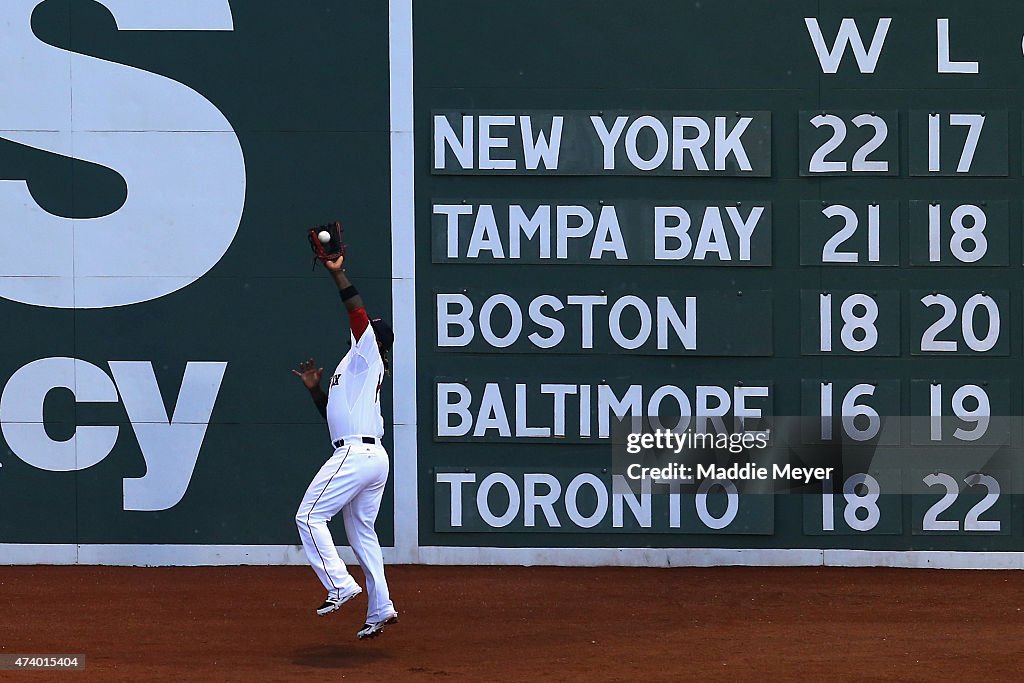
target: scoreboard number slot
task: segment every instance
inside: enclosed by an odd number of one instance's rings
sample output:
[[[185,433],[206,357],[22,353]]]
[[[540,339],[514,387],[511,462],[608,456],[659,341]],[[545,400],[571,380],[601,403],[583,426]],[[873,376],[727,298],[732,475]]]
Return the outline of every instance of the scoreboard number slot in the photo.
[[[804,379],[801,383],[804,415],[819,415],[821,420],[809,420],[802,423],[802,442],[807,445],[847,442],[864,445],[869,442],[881,445],[898,445],[901,441],[900,421],[887,419],[899,414],[901,399],[901,381],[888,379],[871,382],[829,379],[817,380]]]
[[[835,491],[836,481],[831,478],[821,479],[822,487],[820,497],[813,495],[804,495],[804,532],[810,535],[869,535],[902,533],[902,508],[900,492],[901,475],[899,469],[864,472],[855,472],[843,479],[840,492]]]
[[[841,404],[842,429],[845,435],[856,441],[867,441],[877,437],[881,428],[881,421],[878,411],[869,405],[858,402],[862,397],[874,395],[876,387],[871,384],[860,383],[856,385],[843,396]],[[833,440],[833,383],[821,383],[821,393],[820,412],[822,419],[821,440],[826,441]]]
[[[866,292],[840,291],[815,292],[806,289],[801,294],[802,308],[802,318],[810,322],[817,318],[817,335],[812,324],[802,327],[802,352],[806,355],[865,355],[894,356],[899,355],[899,294],[893,291]]]
[[[1008,154],[1009,145],[1008,122],[1009,118],[1007,110],[979,111],[936,111],[916,110],[909,113],[909,156],[911,176],[994,177],[1004,177],[1009,175]]]
[[[949,126],[964,126],[968,129],[956,169],[956,173],[969,173],[975,156],[985,121],[985,114],[948,114],[947,118]],[[940,152],[943,117],[939,114],[929,114],[928,119],[928,171],[937,173],[943,170]]]
[[[873,129],[873,136],[856,151],[849,166],[846,161],[826,161],[827,155],[837,150],[846,138],[847,134],[846,124],[840,117],[830,114],[824,114],[813,117],[810,122],[814,127],[829,126],[833,129],[832,137],[820,146],[812,155],[809,165],[809,172],[814,173],[845,172],[849,169],[855,172],[887,172],[890,164],[886,161],[870,161],[866,158],[881,147],[888,134],[888,128],[884,120],[871,114],[861,114],[852,119],[853,125],[857,127],[867,126]]]
[[[961,318],[961,329],[964,342],[972,350],[980,353],[992,350],[999,336],[1000,326],[999,308],[991,298],[982,294],[975,294],[969,298],[962,309]],[[959,349],[957,341],[938,341],[937,337],[954,323],[958,314],[957,305],[949,296],[938,294],[923,297],[920,301],[928,307],[937,306],[942,308],[942,316],[923,333],[920,351],[948,351],[955,352]],[[980,306],[987,312],[987,331],[984,338],[978,338],[975,333],[975,315]]]
[[[910,263],[914,266],[1009,266],[1009,202],[1004,200],[959,202],[911,200],[910,205]]]
[[[800,204],[800,265],[859,266],[899,266],[900,214],[899,202],[894,200],[877,201],[845,199],[841,201],[824,201],[802,200]]]
[[[913,530],[918,533],[937,533],[979,532],[998,533],[1005,532],[1003,515],[1006,510],[1005,504],[1000,507],[1002,490],[996,472],[988,473],[975,472],[959,478],[942,471],[926,473],[918,478],[928,489],[932,497],[936,488],[942,493],[938,500],[915,502],[918,509],[927,504],[922,512],[920,527]],[[978,500],[961,502],[965,493],[976,487],[980,487],[979,493],[984,492]],[[958,515],[955,507],[961,508]],[[971,506],[963,510],[966,505]],[[981,518],[987,514],[988,518]]]
[[[970,204],[958,206],[952,213],[949,222],[952,232],[948,244],[949,250],[956,259],[963,263],[974,263],[984,256],[988,247],[988,242],[984,232],[987,222],[986,213],[978,206]],[[929,261],[933,263],[941,262],[941,231],[942,226],[941,205],[933,204],[929,206]],[[966,241],[972,244],[970,249],[965,248]]]
[[[849,528],[857,532],[869,531],[877,526],[881,515],[878,505],[878,501],[881,491],[878,481],[870,474],[860,473],[847,478],[843,484],[843,496],[845,503],[843,510],[843,519]],[[834,495],[832,491],[833,480],[826,478],[823,482],[822,507],[822,531],[835,531],[835,518]]]
[[[898,175],[898,112],[831,111],[815,112],[805,111],[800,113],[801,126],[799,143],[801,160],[800,175],[805,176],[842,175]]]
[[[976,441],[985,435],[991,419],[991,405],[988,394],[982,387],[972,384],[960,386],[952,395],[951,406],[954,416],[964,422],[972,422],[975,428],[968,430],[958,427],[952,433],[952,438],[964,441]],[[930,440],[935,441],[943,441],[942,424],[943,406],[943,384],[938,383],[930,385]],[[968,399],[974,402],[975,407],[971,410],[967,406]]]
[[[875,347],[878,341],[877,321],[879,313],[877,302],[866,294],[860,293],[846,296],[839,305],[842,318],[842,326],[840,332],[840,340],[845,349],[855,352],[867,351]],[[821,341],[819,349],[823,352],[831,352],[833,348],[833,324],[832,317],[833,303],[831,294],[822,294],[819,299],[820,307]]]
[[[848,251],[839,251],[839,247],[852,238],[858,228],[858,216],[852,209],[843,205],[832,205],[822,210],[822,214],[827,218],[839,217],[844,221],[844,225],[825,243],[822,252],[822,263],[857,263],[860,259],[860,253]],[[880,258],[879,219],[879,205],[868,205],[867,210],[867,261],[877,263]]]
[[[916,354],[930,353],[1007,355],[1003,321],[999,300],[1008,301],[1008,292],[1002,291],[987,292],[918,292],[913,294],[924,308],[915,310],[911,326],[922,329],[917,347],[911,350]]]
[[[995,379],[975,377],[969,380],[936,380],[915,379],[910,382],[910,415],[919,417],[911,417],[911,446],[966,446],[977,449],[980,454],[983,447],[1002,448],[1016,441],[1017,421],[1009,417],[1013,412],[1013,396],[1017,389],[1011,386],[1011,380],[1005,378]]]

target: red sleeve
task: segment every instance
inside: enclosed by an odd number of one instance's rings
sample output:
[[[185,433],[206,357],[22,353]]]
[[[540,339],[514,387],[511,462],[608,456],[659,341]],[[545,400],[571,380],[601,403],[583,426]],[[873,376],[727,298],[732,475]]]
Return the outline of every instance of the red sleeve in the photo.
[[[350,327],[355,338],[359,340],[369,324],[369,319],[365,308],[361,307],[349,312]]]

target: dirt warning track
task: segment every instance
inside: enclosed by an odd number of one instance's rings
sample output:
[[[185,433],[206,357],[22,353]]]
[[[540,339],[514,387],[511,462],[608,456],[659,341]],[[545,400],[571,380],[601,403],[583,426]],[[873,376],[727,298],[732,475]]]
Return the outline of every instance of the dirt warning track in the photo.
[[[611,568],[391,566],[387,574],[401,621],[370,642],[354,638],[365,614],[365,594],[327,618],[313,615],[323,591],[309,567],[161,568],[107,567],[2,567],[0,571],[2,654],[78,653],[86,655],[86,671],[65,674],[61,679],[174,681],[465,680],[531,681],[738,680],[1017,680],[1024,622],[1024,575],[1010,571],[807,568]],[[27,679],[38,674],[7,674]]]

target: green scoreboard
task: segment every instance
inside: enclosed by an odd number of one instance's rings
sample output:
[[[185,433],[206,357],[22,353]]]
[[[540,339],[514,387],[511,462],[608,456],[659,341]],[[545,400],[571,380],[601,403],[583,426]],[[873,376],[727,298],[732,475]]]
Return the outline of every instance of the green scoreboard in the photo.
[[[784,561],[781,549],[897,551],[948,551],[1024,550],[1024,511],[1019,506],[1024,311],[1022,218],[1023,8],[1013,2],[704,2],[417,3],[415,14],[416,247],[419,434],[420,545],[552,548],[746,548],[765,561]],[[767,495],[718,475],[633,490],[610,463],[616,419],[660,415],[712,433],[725,419],[798,419],[820,430],[811,441],[844,449],[843,470],[783,494]]]

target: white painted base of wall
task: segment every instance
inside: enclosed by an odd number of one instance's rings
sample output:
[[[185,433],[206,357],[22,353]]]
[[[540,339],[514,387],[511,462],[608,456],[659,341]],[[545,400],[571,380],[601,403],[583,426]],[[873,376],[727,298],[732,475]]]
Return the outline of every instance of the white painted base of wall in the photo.
[[[704,548],[668,549],[628,548],[591,548],[585,549],[531,548],[421,547],[415,553],[414,563],[434,565],[609,566],[648,567],[790,566],[881,567],[953,569],[1024,569],[1024,553],[1007,552],[887,551],[799,549],[726,549]],[[305,565],[307,561],[301,546],[281,545],[246,546],[242,545],[0,544],[0,565],[212,566],[253,565]],[[410,552],[399,553],[393,548],[384,548],[384,558],[389,564],[410,562]],[[348,564],[356,564],[351,548],[338,547],[341,558]]]

